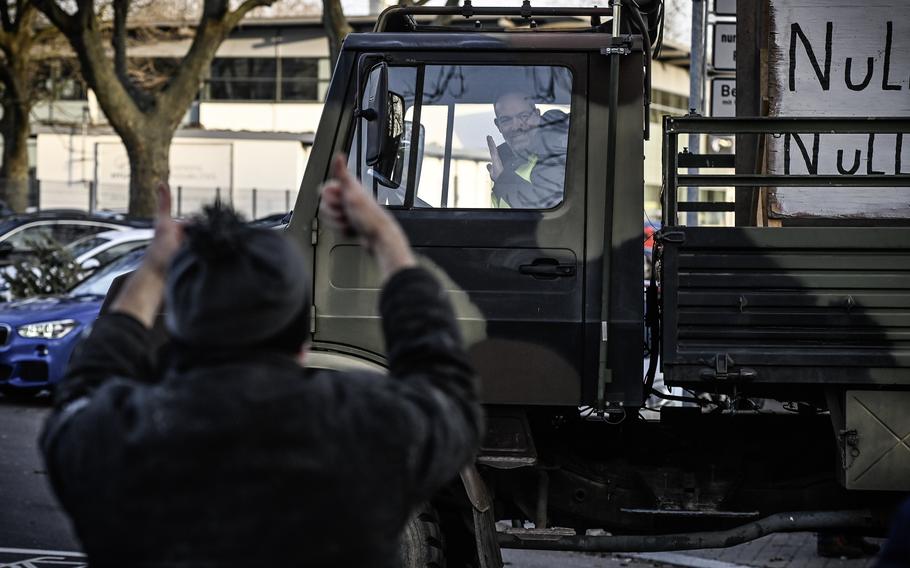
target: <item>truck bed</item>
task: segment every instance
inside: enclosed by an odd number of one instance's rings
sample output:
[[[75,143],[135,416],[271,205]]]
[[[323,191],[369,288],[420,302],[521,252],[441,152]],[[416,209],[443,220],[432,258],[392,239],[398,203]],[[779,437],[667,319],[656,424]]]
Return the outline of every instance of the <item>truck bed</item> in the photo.
[[[785,384],[910,385],[910,227],[803,227],[757,228],[672,227],[664,239],[661,281],[663,302],[662,355],[666,383],[704,387],[717,381]]]

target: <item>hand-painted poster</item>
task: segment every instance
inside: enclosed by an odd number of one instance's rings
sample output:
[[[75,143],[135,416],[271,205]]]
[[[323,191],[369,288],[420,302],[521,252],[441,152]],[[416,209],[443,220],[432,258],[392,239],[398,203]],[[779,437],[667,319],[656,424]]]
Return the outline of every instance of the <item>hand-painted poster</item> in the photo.
[[[867,117],[910,116],[910,0],[878,0],[874,2],[834,2],[830,0],[769,0],[772,36],[768,61],[770,114],[777,116],[850,116]],[[769,140],[769,170],[777,174],[834,174],[857,175],[910,173],[910,135],[881,134],[842,135],[826,134],[787,135]],[[779,218],[910,218],[910,188],[821,188],[805,189],[779,188],[769,192],[769,216]]]

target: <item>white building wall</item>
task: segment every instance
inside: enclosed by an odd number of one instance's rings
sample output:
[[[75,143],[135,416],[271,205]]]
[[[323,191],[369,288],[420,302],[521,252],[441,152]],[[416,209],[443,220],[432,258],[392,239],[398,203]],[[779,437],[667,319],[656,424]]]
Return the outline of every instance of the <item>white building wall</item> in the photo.
[[[170,157],[170,183],[175,199],[175,212],[186,216],[218,198],[234,204],[237,209],[249,217],[285,212],[293,205],[304,171],[308,150],[300,140],[236,137],[215,137],[209,136],[180,136],[172,143]],[[90,187],[94,186],[96,208],[124,212],[128,206],[129,165],[125,149],[117,136],[110,134],[88,134],[84,136],[75,129],[71,132],[40,133],[37,138],[37,176],[40,186],[40,208],[71,208],[88,209],[90,202]]]
[[[253,131],[257,132],[315,132],[322,112],[323,104],[318,102],[306,103],[221,102],[200,102],[199,107],[199,121],[202,127],[209,130]]]

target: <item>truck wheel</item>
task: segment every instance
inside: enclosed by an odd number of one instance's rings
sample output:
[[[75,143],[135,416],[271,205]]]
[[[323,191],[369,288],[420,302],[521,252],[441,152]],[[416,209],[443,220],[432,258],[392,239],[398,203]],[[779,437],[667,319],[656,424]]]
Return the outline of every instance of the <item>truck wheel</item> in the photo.
[[[408,521],[402,536],[399,554],[402,568],[445,568],[446,564],[445,560],[444,541],[437,512],[431,504],[425,503],[417,508]]]

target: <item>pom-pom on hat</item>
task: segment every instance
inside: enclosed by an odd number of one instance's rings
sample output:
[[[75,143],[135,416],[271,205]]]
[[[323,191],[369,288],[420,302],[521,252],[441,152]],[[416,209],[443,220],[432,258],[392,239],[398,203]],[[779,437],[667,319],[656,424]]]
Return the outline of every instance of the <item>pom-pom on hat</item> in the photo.
[[[310,306],[309,276],[305,258],[298,245],[279,231],[248,226],[230,207],[218,203],[205,208],[203,213],[186,226],[184,242],[172,261],[166,284],[166,327],[177,341],[185,344],[219,347],[236,347],[267,344],[270,339],[286,331],[296,320],[300,322],[302,340],[308,332],[308,313],[301,315]]]

